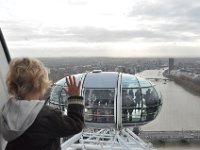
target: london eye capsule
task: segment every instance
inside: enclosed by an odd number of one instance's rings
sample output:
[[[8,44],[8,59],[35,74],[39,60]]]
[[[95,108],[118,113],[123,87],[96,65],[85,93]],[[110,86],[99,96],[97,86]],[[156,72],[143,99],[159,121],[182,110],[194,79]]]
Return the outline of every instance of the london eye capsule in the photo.
[[[154,84],[147,80],[146,79],[129,74],[124,73],[112,72],[93,71],[88,73],[74,75],[77,81],[83,80],[82,81],[81,93],[84,98],[85,102],[85,123],[86,127],[101,128],[120,128],[133,127],[143,125],[155,119],[159,112],[161,108],[162,104],[162,98],[161,94]],[[67,101],[68,95],[62,89],[63,86],[67,86],[64,77],[53,85],[50,97],[48,104],[59,108],[67,113]]]

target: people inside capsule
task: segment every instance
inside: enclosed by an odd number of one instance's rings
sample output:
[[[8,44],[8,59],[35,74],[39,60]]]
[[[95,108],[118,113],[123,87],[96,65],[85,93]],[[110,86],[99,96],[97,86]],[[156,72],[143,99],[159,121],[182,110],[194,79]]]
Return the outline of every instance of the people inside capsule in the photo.
[[[107,106],[109,102],[109,92],[110,94],[109,90],[94,90],[95,99],[94,104],[98,106]]]
[[[132,114],[134,106],[134,102],[131,96],[128,95],[130,94],[128,94],[126,89],[123,89],[122,92],[122,114],[124,121],[132,121],[132,116],[133,118]]]
[[[148,105],[152,102],[151,89],[148,89],[146,92],[145,96],[144,96],[146,104],[146,106],[150,106]]]
[[[136,103],[135,99],[134,90],[133,89],[129,89],[129,92],[128,93],[130,97],[133,104],[133,109],[136,113]]]
[[[86,98],[86,110],[87,110],[85,114],[86,118],[86,121],[101,123],[107,123],[114,122],[114,90],[106,89],[85,89],[85,94],[84,94]]]
[[[131,90],[130,88],[128,93],[130,97],[131,95],[131,98],[134,98],[134,93],[132,89]]]
[[[83,97],[80,96],[80,91],[81,81],[77,84],[74,76],[65,77],[68,87],[63,90],[70,96],[68,99],[68,108],[67,115],[65,115],[58,109],[45,105],[45,101],[41,99],[49,87],[51,83],[48,78],[48,74],[43,64],[39,60],[32,58],[24,57],[20,57],[12,60],[9,65],[9,69],[6,80],[8,91],[11,97],[3,107],[1,115],[1,132],[3,135],[4,139],[8,141],[6,148],[6,150],[60,150],[60,138],[70,136],[80,132],[82,130],[84,123],[83,112],[84,106],[83,101]]]
[[[153,120],[155,117],[157,110],[159,106],[158,107],[159,100],[158,96],[155,90],[156,89],[151,89],[149,88],[146,92],[146,94],[144,96],[146,105],[147,119],[148,120]]]
[[[138,90],[135,92],[135,97],[136,107],[140,107],[141,105],[141,101],[142,97],[140,89],[136,89]]]

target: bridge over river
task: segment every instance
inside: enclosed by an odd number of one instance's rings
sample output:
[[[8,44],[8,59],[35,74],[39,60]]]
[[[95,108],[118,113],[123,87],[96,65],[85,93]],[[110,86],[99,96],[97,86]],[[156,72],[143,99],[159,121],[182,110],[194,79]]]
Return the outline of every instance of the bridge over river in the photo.
[[[162,94],[163,98],[163,106],[161,111],[157,118],[148,124],[141,127],[143,139],[146,136],[151,135],[152,140],[156,138],[158,139],[158,137],[169,142],[169,138],[173,139],[173,141],[178,141],[177,138],[181,139],[184,138],[190,140],[197,141],[199,140],[200,132],[200,97],[191,93],[187,91],[182,87],[178,85],[172,81],[168,80],[167,81],[163,80],[154,80],[154,78],[165,79],[162,74],[163,70],[147,70],[136,75],[146,78],[149,78],[153,83],[157,84]],[[191,146],[191,150],[195,149],[195,146]],[[184,149],[184,148],[180,147],[180,149]],[[189,149],[188,147],[185,149]],[[195,135],[194,133],[195,130]],[[168,149],[170,148],[165,148]]]

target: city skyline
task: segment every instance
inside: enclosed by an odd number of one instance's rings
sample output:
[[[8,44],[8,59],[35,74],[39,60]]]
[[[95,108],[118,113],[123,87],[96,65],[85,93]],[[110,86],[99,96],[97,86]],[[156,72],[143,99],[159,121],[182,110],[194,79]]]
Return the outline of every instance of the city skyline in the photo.
[[[200,22],[199,18],[200,6],[200,2],[193,0],[165,0],[161,1],[157,0],[124,0],[117,1],[113,0],[105,1],[107,0],[53,0],[49,1],[45,0],[41,1],[37,0],[31,1],[21,0],[17,1],[11,0],[2,0],[0,3],[0,26],[2,30],[12,57],[21,56],[48,57],[94,57],[98,56],[103,57],[200,57],[200,44],[199,39],[200,35],[199,28]]]

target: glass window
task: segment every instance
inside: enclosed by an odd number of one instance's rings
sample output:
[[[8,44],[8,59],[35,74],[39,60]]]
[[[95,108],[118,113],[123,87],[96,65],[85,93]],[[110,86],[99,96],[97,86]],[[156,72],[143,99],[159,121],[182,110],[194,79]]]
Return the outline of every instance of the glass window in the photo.
[[[57,107],[60,109],[64,111],[66,111],[67,105],[67,103],[68,105],[67,100],[69,96],[66,93],[62,88],[64,87],[62,86],[67,86],[66,83],[66,79],[64,78],[56,82],[52,88],[50,98],[48,104],[52,106]],[[76,79],[77,84],[81,79],[83,75],[84,74],[78,74],[74,75]]]
[[[160,110],[161,105],[159,97],[157,91],[153,88],[155,87],[151,87],[147,88],[136,88],[138,89],[130,88],[123,88],[122,91],[122,122],[125,123],[138,123],[147,122],[153,120],[157,115]]]
[[[84,90],[85,104],[85,120],[86,122],[99,123],[113,123],[114,121],[114,108],[115,90],[113,89],[86,89]]]
[[[139,87],[139,84],[137,79],[136,76],[128,74],[122,74],[122,88],[135,88]]]
[[[159,111],[160,104],[160,100],[157,92],[154,87],[149,87],[151,88],[142,88],[142,92],[143,102],[143,104],[144,102],[143,107],[145,111],[146,116],[146,120],[149,121],[153,120],[157,115]]]
[[[152,86],[151,82],[143,78],[137,77],[138,81],[139,81],[140,87],[148,87]]]
[[[67,100],[68,96],[62,88],[63,86],[58,85],[54,85],[52,88],[50,98],[48,102],[49,105],[55,107],[56,107],[64,111],[66,110],[67,102]]]
[[[66,79],[64,78],[61,79],[56,82],[57,85],[66,86],[67,86],[66,83]],[[83,76],[83,74],[76,74],[74,75],[76,79],[77,84],[79,81],[80,81]]]

